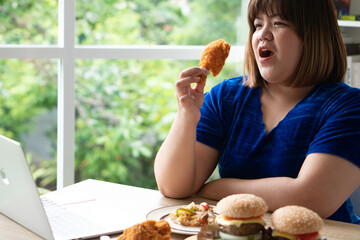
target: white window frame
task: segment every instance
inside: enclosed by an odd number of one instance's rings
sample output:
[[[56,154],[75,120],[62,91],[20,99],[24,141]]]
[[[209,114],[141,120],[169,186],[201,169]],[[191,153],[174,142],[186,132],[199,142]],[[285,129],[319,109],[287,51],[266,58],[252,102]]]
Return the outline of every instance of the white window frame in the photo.
[[[76,59],[162,59],[185,60],[198,60],[205,46],[166,46],[162,45],[152,46],[140,46],[136,45],[126,46],[121,45],[111,46],[75,46],[75,0],[59,0],[58,11],[58,45],[51,46],[15,45],[0,45],[0,59],[58,59],[58,91],[57,152],[57,189],[73,184],[75,180],[75,103],[75,65]],[[232,46],[228,60],[242,61],[244,54],[244,46]]]

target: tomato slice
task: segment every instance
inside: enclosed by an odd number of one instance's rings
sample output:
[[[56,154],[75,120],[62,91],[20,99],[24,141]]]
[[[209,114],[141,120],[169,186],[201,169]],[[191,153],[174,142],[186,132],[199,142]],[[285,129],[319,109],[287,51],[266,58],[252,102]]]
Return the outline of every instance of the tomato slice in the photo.
[[[208,203],[204,202],[203,201],[200,205],[203,207],[204,207],[205,210],[208,210],[209,208],[209,207]]]
[[[319,235],[319,233],[317,232],[313,232],[315,233],[303,234],[295,235],[296,238],[300,240],[317,240]]]

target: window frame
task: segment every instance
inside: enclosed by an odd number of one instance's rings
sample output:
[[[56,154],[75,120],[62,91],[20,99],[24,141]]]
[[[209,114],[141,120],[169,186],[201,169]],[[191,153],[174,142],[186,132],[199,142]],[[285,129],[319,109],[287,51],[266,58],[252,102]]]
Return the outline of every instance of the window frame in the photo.
[[[58,0],[58,45],[0,45],[0,59],[58,59],[58,88],[57,111],[57,190],[75,183],[75,63],[77,59],[123,59],[152,60],[161,59],[184,60],[198,60],[205,46],[160,45],[152,46],[125,45],[87,46],[79,46],[75,45],[75,10],[75,0]],[[232,46],[228,59],[231,61],[242,61],[244,56],[245,46]]]

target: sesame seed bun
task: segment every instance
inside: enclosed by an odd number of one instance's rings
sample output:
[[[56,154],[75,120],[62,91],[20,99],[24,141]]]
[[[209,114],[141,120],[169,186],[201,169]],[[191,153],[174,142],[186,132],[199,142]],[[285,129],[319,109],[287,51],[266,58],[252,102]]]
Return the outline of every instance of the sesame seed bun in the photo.
[[[252,194],[233,194],[235,195],[230,195],[224,198],[219,201],[216,207],[216,211],[220,214],[228,217],[237,218],[244,218],[257,217],[262,215],[268,211],[268,207],[265,201],[261,198]]]
[[[318,214],[311,210],[304,207],[298,206],[286,206],[281,208],[280,208],[273,212],[272,217],[272,224],[277,232],[278,231],[291,234],[304,234],[316,232],[320,231],[323,225],[323,220]]]

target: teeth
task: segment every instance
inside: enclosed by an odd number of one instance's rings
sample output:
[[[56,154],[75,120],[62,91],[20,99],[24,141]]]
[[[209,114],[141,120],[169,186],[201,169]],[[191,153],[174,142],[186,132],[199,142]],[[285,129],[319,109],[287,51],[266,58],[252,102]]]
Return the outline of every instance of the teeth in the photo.
[[[262,49],[260,53],[260,56],[263,57],[269,57],[271,55],[271,51],[266,49]]]

